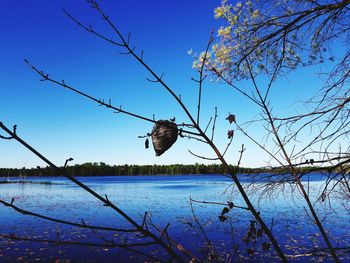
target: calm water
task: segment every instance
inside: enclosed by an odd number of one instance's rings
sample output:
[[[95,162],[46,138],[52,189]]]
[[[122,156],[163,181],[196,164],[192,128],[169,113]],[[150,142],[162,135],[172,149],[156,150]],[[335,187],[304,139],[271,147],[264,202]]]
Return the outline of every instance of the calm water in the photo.
[[[161,227],[170,222],[169,232],[171,237],[200,257],[205,249],[205,241],[193,219],[189,198],[217,202],[233,201],[235,205],[245,206],[228,178],[216,175],[182,176],[149,176],[89,177],[78,178],[104,197],[106,193],[110,201],[116,204],[138,222],[142,222],[144,212],[149,212],[153,223]],[[10,201],[14,196],[16,205],[21,208],[45,215],[79,223],[82,219],[87,223],[94,225],[118,227],[131,227],[109,208],[104,206],[93,197],[64,178],[52,177],[42,177],[40,178],[26,178],[30,183],[0,184],[0,199]],[[286,187],[268,195],[261,196],[261,191],[255,189],[250,191],[254,202],[268,224],[272,225],[273,232],[287,254],[304,253],[311,248],[324,247],[316,228],[310,221],[304,209],[304,203],[297,190]],[[272,258],[270,252],[263,252],[260,245],[267,240],[263,238],[256,243],[256,252],[254,256],[248,256],[246,252],[248,248],[254,248],[254,244],[243,242],[252,218],[249,212],[234,208],[229,213],[229,219],[222,223],[217,219],[224,206],[193,203],[195,214],[203,225],[209,238],[215,245],[216,250],[220,252],[224,260],[228,260],[232,256],[232,247],[236,244],[241,254],[245,255],[244,261],[270,262]],[[0,238],[0,262],[29,261],[42,261],[47,262],[68,259],[72,261],[95,262],[138,262],[144,259],[123,250],[91,247],[54,245],[21,241],[11,241]],[[90,230],[67,226],[20,214],[9,208],[0,205],[0,233],[45,239],[54,239],[89,242],[104,243],[103,239],[120,241],[126,238],[123,234],[100,231],[94,232]],[[325,227],[329,232],[335,246],[344,247],[350,244],[350,214],[342,207],[345,201],[337,199],[334,203],[323,202],[316,205],[320,217],[325,219]],[[315,174],[310,176],[309,190],[314,202],[325,182],[322,176]],[[151,247],[152,252],[166,259],[163,252]],[[129,237],[128,241],[135,240],[144,241],[138,237]],[[307,261],[305,257],[299,257],[293,261]],[[246,187],[250,180],[244,179]],[[263,180],[255,186],[265,184]],[[350,260],[346,255],[343,260]]]

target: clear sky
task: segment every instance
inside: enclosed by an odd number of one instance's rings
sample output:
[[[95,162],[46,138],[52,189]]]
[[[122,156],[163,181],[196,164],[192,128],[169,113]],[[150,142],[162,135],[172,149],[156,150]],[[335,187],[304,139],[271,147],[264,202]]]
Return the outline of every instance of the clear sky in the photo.
[[[122,105],[124,109],[149,117],[155,114],[156,119],[168,119],[176,116],[177,122],[188,121],[177,104],[160,85],[148,82],[144,79],[150,75],[131,57],[118,54],[120,48],[108,44],[79,28],[64,15],[61,8],[65,8],[84,23],[93,25],[95,29],[112,37],[112,33],[99,16],[85,1],[3,0],[0,6],[0,48],[1,52],[0,69],[0,120],[9,126],[18,124],[18,134],[59,166],[69,157],[74,157],[74,163],[101,161],[110,164],[163,164],[204,162],[188,154],[188,149],[201,155],[214,156],[209,148],[195,141],[180,138],[170,150],[160,157],[155,157],[152,147],[144,150],[144,140],[137,137],[151,131],[152,124],[118,114],[97,105],[69,91],[49,83],[39,81],[39,77],[23,62],[24,58],[57,79],[62,80],[80,90],[98,98],[112,99],[113,104]],[[198,76],[191,67],[192,58],[186,54],[189,49],[200,51],[205,48],[211,29],[218,28],[220,22],[214,20],[213,9],[221,3],[217,0],[187,0],[165,1],[157,0],[101,1],[100,5],[124,34],[131,32],[131,39],[139,52],[144,49],[144,59],[159,73],[164,72],[164,79],[184,101],[192,112],[196,111],[197,85],[190,78]],[[208,83],[204,86],[202,123],[206,123],[217,105],[219,114],[216,133],[216,143],[223,150],[227,142],[226,131],[232,127],[224,120],[229,112],[236,114],[238,121],[243,122],[253,118],[260,112],[257,108],[225,85]],[[304,95],[315,90],[319,83],[304,80],[311,72],[299,72],[280,82],[270,95],[276,109],[286,114],[291,111],[290,105],[300,99],[305,99]],[[15,141],[0,140],[0,167],[32,167],[45,164]],[[237,132],[227,158],[230,163],[236,163],[240,146],[243,142],[248,148],[242,162],[244,166],[265,166],[267,158],[251,143]],[[258,138],[262,138],[264,130],[255,129],[252,134]]]

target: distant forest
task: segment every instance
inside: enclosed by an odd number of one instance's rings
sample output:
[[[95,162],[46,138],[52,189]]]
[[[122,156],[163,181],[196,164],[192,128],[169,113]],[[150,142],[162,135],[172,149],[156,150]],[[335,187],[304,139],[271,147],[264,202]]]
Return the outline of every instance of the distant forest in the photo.
[[[78,164],[73,166],[67,166],[65,169],[67,174],[73,176],[108,176],[131,175],[168,175],[191,174],[226,174],[228,173],[222,165],[214,164],[206,165],[197,163],[189,165],[180,164],[164,165],[115,165],[111,166],[102,162],[96,163],[98,162],[91,163]],[[48,167],[27,168],[23,167],[24,168],[0,168],[0,177],[25,176],[57,176],[62,175],[52,168]],[[285,173],[285,171],[278,168],[269,169],[267,168],[249,168],[239,167],[239,173]],[[306,170],[317,171],[317,167],[304,167],[300,170]],[[230,165],[230,168],[236,170],[238,167]]]
[[[111,166],[101,162],[99,163],[96,162],[92,163],[87,163],[65,167],[66,173],[72,176],[107,176],[130,175],[162,175],[191,174],[223,174],[227,173],[222,165],[214,164],[206,165],[197,163],[192,165],[177,164],[169,165],[115,165]],[[56,176],[61,174],[49,167],[24,168],[0,168],[0,176],[4,177],[19,176]],[[254,168],[239,168],[240,173],[257,173],[266,171],[266,169]],[[236,169],[235,165],[230,168]]]

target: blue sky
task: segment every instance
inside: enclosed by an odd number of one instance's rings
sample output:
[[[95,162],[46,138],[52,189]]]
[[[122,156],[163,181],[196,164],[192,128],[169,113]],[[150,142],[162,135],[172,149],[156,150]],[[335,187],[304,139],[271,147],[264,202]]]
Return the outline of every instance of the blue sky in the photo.
[[[97,98],[112,99],[113,104],[120,105],[127,110],[150,117],[155,113],[156,119],[168,119],[175,116],[179,122],[188,121],[176,103],[160,85],[145,81],[149,75],[132,57],[119,55],[120,48],[108,44],[80,29],[63,14],[62,7],[66,9],[84,23],[93,25],[95,29],[112,37],[112,33],[95,11],[91,9],[85,1],[54,1],[4,0],[0,12],[0,48],[1,52],[0,69],[0,120],[9,126],[18,124],[18,134],[55,163],[61,165],[67,157],[74,157],[74,163],[101,161],[110,164],[159,164],[204,162],[188,154],[188,149],[201,155],[214,156],[209,148],[195,141],[180,138],[170,150],[160,157],[156,157],[152,149],[144,150],[144,140],[136,138],[152,130],[152,124],[114,113],[55,85],[39,81],[39,77],[23,62],[24,58],[59,80],[64,79],[66,83]],[[197,85],[190,79],[197,74],[191,67],[192,58],[186,54],[189,49],[201,51],[205,48],[211,29],[221,25],[214,19],[213,10],[221,1],[208,0],[194,1],[183,0],[171,1],[149,0],[145,1],[100,1],[100,5],[124,34],[131,32],[131,38],[138,51],[144,50],[145,61],[159,74],[164,73],[164,79],[189,107],[192,113],[196,111]],[[202,124],[208,121],[216,105],[219,113],[216,142],[222,150],[227,142],[226,131],[231,128],[225,120],[228,112],[234,113],[241,122],[254,118],[259,112],[257,108],[227,86],[208,82],[204,87]],[[305,98],[301,95],[314,91],[319,84],[316,77],[309,81],[303,81],[311,72],[298,72],[279,82],[271,93],[271,101],[276,109],[286,114],[292,111],[291,104]],[[44,164],[16,142],[0,140],[0,167],[33,167]],[[227,158],[230,163],[236,163],[240,146],[243,142],[247,148],[243,161],[243,166],[258,166],[267,165],[265,155],[243,136],[237,133]],[[263,130],[256,129],[252,133],[258,138],[263,137]]]

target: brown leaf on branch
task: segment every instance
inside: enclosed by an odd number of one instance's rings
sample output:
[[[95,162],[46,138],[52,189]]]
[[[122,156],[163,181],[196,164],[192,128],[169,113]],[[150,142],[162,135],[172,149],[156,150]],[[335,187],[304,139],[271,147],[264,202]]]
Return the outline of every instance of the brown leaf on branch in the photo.
[[[234,134],[234,131],[233,130],[229,130],[227,133],[228,139],[229,139],[233,138]]]
[[[227,213],[229,212],[229,208],[225,207],[222,211],[221,214],[222,216]]]
[[[228,218],[226,216],[222,215],[218,216],[218,217],[220,221],[221,222],[225,222]]]
[[[228,205],[230,209],[233,209],[234,205],[233,202],[228,202]]]
[[[228,120],[231,125],[233,123],[231,122],[236,122],[236,116],[232,114],[229,114],[227,118],[225,119]]]

